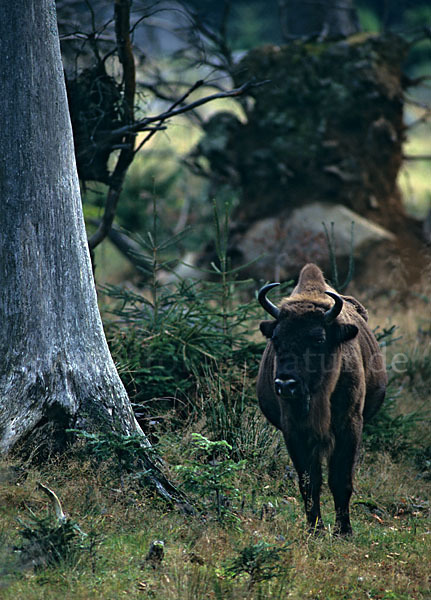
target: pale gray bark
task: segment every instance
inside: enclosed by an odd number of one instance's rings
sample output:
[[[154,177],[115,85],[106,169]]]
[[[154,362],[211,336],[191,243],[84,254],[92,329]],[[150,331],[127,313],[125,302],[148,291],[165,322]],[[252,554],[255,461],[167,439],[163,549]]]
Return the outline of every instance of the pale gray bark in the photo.
[[[66,427],[90,430],[104,428],[126,433],[140,432],[127,395],[117,373],[108,349],[98,309],[85,232],[58,38],[54,0],[16,0],[12,2],[3,1],[0,22],[1,65],[0,70],[0,355],[0,451],[7,452],[21,445],[30,453],[46,446],[60,447],[64,444]]]

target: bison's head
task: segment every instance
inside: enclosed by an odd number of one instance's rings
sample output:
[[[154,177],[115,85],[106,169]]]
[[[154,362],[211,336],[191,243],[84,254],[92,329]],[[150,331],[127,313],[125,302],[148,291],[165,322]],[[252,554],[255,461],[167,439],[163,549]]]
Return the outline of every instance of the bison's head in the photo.
[[[271,341],[275,354],[274,387],[276,394],[288,405],[291,412],[298,418],[304,418],[309,414],[311,396],[321,387],[333,368],[332,358],[337,348],[343,343],[354,338],[358,332],[356,325],[343,323],[337,319],[343,309],[343,299],[333,291],[322,291],[321,296],[313,296],[313,300],[302,294],[294,294],[279,309],[266,296],[269,290],[279,284],[268,284],[261,289],[258,297],[262,306],[275,320],[261,322],[260,327],[263,334]],[[333,305],[328,308],[325,293],[335,301]]]

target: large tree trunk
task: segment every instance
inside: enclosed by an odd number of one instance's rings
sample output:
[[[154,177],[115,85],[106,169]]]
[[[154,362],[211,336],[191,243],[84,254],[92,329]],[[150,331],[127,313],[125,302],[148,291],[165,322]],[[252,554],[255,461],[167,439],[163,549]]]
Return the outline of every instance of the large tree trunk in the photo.
[[[81,206],[70,121],[68,111],[53,0],[19,0],[15,2],[3,2],[0,29],[2,56],[0,113],[3,119],[0,134],[0,283],[0,451],[4,453],[19,448],[27,453],[55,450],[65,445],[67,427],[88,430],[113,430],[126,434],[141,432],[107,346],[98,309]]]

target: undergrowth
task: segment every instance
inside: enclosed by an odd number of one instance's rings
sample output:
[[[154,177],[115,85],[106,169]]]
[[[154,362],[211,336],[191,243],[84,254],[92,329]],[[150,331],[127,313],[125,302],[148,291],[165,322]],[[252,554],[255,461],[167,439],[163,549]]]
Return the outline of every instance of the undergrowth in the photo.
[[[38,468],[4,464],[0,466],[0,596],[6,600],[63,598],[76,600],[142,598],[160,600],[199,599],[424,600],[430,597],[428,562],[423,558],[431,554],[430,478],[431,451],[426,409],[431,377],[431,336],[422,321],[412,342],[400,328],[380,328],[375,331],[389,367],[389,392],[381,411],[366,428],[352,503],[353,539],[341,540],[333,535],[334,511],[328,487],[323,485],[322,503],[327,525],[326,536],[309,536],[297,484],[281,435],[265,421],[256,404],[255,385],[258,364],[264,345],[256,326],[262,315],[248,283],[239,280],[239,272],[229,269],[225,230],[216,220],[218,262],[212,266],[211,281],[174,281],[161,287],[155,274],[167,269],[168,242],[159,242],[156,229],[148,236],[143,252],[153,273],[149,289],[143,292],[110,287],[111,322],[106,325],[112,352],[131,397],[137,417],[154,445],[154,458],[161,455],[167,475],[185,489],[195,509],[193,513],[172,509],[145,485],[145,452],[139,439],[113,434],[80,433],[80,441],[66,456]],[[68,515],[63,524],[53,520],[48,502],[37,489],[42,480],[59,496]],[[401,367],[397,358],[402,352],[405,359]]]
[[[169,440],[171,464],[187,465],[185,455],[203,470],[198,473],[199,493],[205,501],[205,512],[187,516],[176,510],[169,510],[154,498],[137,494],[132,481],[125,480],[121,489],[113,471],[100,475],[100,471],[110,466],[102,462],[98,468],[70,456],[55,463],[27,471],[17,479],[0,482],[0,522],[3,544],[1,570],[0,596],[5,600],[20,598],[51,600],[60,596],[66,600],[117,599],[121,597],[163,599],[293,599],[426,600],[429,596],[429,573],[427,557],[431,551],[430,485],[419,481],[411,468],[385,454],[367,453],[358,468],[355,494],[352,500],[352,515],[355,534],[351,540],[341,540],[333,536],[331,526],[335,517],[329,490],[324,486],[322,500],[328,528],[326,535],[318,538],[309,535],[304,522],[302,505],[294,483],[280,464],[273,472],[263,460],[248,463],[228,480],[240,493],[228,507],[236,519],[218,519],[211,482],[204,479],[205,469],[214,468],[203,455],[196,457],[190,456],[190,433],[183,431],[176,436],[176,444]],[[27,562],[20,560],[14,549],[23,545],[22,528],[16,520],[28,521],[28,509],[41,518],[47,514],[47,501],[36,489],[35,482],[42,479],[56,491],[70,517],[83,533],[96,532],[98,541],[92,548],[81,548],[71,561],[67,557],[52,564],[41,564],[36,570]],[[148,558],[156,540],[164,550],[157,560]],[[1,474],[10,469],[4,464]]]
[[[225,440],[232,448],[232,454],[237,460],[262,457],[271,446],[276,460],[281,450],[278,443],[274,448],[274,431],[256,409],[255,382],[260,358],[266,343],[258,333],[258,325],[262,312],[252,293],[256,283],[239,279],[240,269],[230,269],[228,254],[228,222],[227,209],[222,225],[215,209],[215,233],[217,260],[205,274],[210,280],[185,280],[172,276],[170,284],[161,285],[158,276],[161,271],[172,272],[169,250],[178,238],[159,241],[157,215],[154,211],[153,228],[146,239],[141,239],[142,251],[141,262],[148,265],[150,286],[144,293],[113,286],[104,289],[110,299],[116,301],[116,307],[109,310],[116,317],[107,324],[112,354],[132,401],[138,420],[154,443],[161,433],[198,421],[203,433],[214,440]],[[418,455],[428,456],[429,448],[411,435],[426,416],[423,406],[405,413],[398,408],[404,394],[419,382],[421,387],[428,385],[431,369],[431,337],[421,323],[420,332],[426,343],[402,353],[402,363],[395,361],[404,339],[396,325],[376,329],[375,334],[384,353],[388,371],[389,381],[385,402],[373,421],[364,428],[364,445],[369,450],[389,451],[394,458],[407,454],[419,463]],[[338,281],[331,229],[328,239],[328,249],[333,259],[333,280]],[[289,293],[291,282],[280,286],[280,296]],[[352,262],[345,285],[354,273]]]
[[[151,272],[149,294],[112,286],[105,288],[106,294],[118,304],[109,310],[115,318],[106,324],[112,354],[130,397],[139,422],[154,441],[159,432],[202,418],[204,432],[216,440],[224,440],[231,445],[238,459],[264,451],[269,441],[270,428],[256,418],[254,382],[256,378],[259,360],[265,345],[263,339],[255,334],[261,313],[258,303],[250,297],[251,280],[239,280],[239,270],[230,268],[227,256],[227,215],[222,227],[215,210],[215,223],[217,262],[212,264],[209,279],[196,281],[175,279],[168,285],[161,285],[156,275],[171,266],[165,255],[176,239],[158,243],[157,219],[154,219],[153,230],[142,244],[142,262],[146,261]],[[285,294],[289,284],[282,286]]]

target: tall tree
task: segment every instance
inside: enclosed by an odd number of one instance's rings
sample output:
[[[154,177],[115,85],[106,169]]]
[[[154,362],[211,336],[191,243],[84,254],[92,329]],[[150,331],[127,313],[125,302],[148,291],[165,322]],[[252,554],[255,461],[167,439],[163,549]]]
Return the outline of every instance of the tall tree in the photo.
[[[98,309],[83,218],[58,37],[54,0],[20,0],[3,4],[0,22],[0,39],[4,59],[0,73],[1,88],[0,111],[2,122],[0,133],[0,282],[0,450],[3,454],[18,448],[28,454],[60,449],[65,445],[67,427],[88,430],[113,430],[124,434],[141,433],[144,445],[148,443],[135,419],[130,402],[116,370],[106,342]]]

